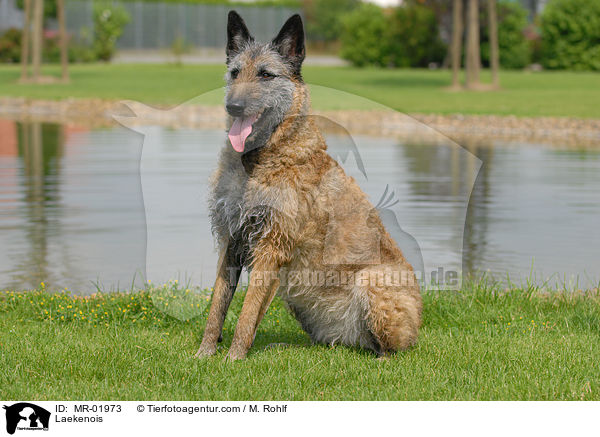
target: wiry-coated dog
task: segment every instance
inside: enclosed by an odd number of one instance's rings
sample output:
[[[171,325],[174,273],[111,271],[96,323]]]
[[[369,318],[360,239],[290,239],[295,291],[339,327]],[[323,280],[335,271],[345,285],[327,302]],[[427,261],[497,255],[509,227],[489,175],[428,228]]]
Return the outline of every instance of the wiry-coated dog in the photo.
[[[218,168],[214,176],[210,204],[212,225],[220,251],[218,271],[205,331],[197,356],[208,356],[215,353],[227,312],[243,267],[249,270],[249,284],[228,356],[232,360],[244,358],[252,344],[259,324],[278,290],[303,328],[315,342],[363,347],[384,354],[409,347],[417,341],[422,305],[418,286],[412,269],[384,227],[376,210],[358,186],[326,152],[326,144],[309,112],[309,94],[301,76],[301,66],[305,55],[303,26],[299,15],[292,16],[270,43],[259,43],[254,40],[241,17],[233,10],[228,16],[226,111],[231,115],[227,143],[221,154]]]

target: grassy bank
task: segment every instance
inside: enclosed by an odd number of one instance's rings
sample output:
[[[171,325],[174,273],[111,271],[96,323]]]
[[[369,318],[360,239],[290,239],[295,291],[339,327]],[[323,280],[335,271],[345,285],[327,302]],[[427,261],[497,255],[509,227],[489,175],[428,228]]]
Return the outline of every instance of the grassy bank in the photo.
[[[328,87],[359,95],[406,113],[438,113],[489,114],[527,116],[563,116],[585,118],[600,118],[600,73],[503,71],[501,75],[502,90],[490,92],[452,92],[445,89],[451,82],[450,71],[360,69],[349,67],[327,67],[309,66],[304,69],[306,83]],[[172,65],[74,65],[70,68],[72,80],[71,84],[21,85],[16,83],[19,76],[19,66],[0,66],[0,96],[20,96],[39,99],[87,98],[130,99],[149,104],[178,104],[223,85],[224,65],[193,65],[180,67]],[[316,109],[350,109],[347,102],[316,94],[313,98]],[[58,67],[45,67],[48,74],[58,74]],[[487,71],[481,79],[488,82]]]
[[[266,400],[364,400],[537,399],[600,400],[600,377],[597,366],[600,353],[600,298],[596,295],[564,294],[523,289],[502,292],[491,285],[479,283],[465,286],[463,292],[425,293],[424,324],[418,346],[382,361],[363,351],[342,347],[313,346],[279,300],[275,300],[260,328],[248,359],[230,364],[223,361],[244,296],[238,292],[226,322],[223,346],[216,357],[204,360],[191,358],[200,341],[208,297],[179,289],[177,285],[126,294],[101,294],[87,299],[63,293],[51,294],[42,289],[23,293],[3,292],[0,297],[0,398],[4,399],[223,400],[257,399]],[[184,321],[165,315],[169,304],[183,310],[180,317],[200,316]],[[286,348],[265,348],[275,341],[293,345]]]

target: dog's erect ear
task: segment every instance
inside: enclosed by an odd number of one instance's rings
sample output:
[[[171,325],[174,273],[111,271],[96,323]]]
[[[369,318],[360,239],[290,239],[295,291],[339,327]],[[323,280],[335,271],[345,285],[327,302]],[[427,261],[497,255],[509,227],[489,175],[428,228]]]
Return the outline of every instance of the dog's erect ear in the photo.
[[[295,69],[294,73],[299,76],[302,62],[303,62],[305,56],[304,33],[301,15],[295,14],[287,20],[276,37],[272,41],[273,45],[283,57],[289,60]]]
[[[240,15],[233,10],[228,13],[227,36],[227,45],[226,49],[227,61],[229,62],[230,58],[240,51],[243,45],[248,42],[254,40]]]

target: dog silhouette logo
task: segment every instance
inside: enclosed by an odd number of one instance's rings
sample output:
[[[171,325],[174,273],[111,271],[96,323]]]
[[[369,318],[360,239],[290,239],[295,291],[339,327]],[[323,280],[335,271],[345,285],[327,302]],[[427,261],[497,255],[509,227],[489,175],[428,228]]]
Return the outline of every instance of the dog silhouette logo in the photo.
[[[43,408],[31,403],[17,403],[10,406],[6,406],[2,407],[6,410],[6,429],[9,434],[14,434],[17,429],[22,430],[48,430],[51,413]]]

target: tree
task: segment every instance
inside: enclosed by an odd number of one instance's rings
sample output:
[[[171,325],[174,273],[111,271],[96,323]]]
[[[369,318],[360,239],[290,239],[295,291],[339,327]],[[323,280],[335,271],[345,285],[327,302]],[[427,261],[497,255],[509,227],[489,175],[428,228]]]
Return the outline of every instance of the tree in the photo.
[[[456,89],[460,88],[459,75],[461,67],[462,38],[463,36],[463,0],[453,0],[452,23],[452,37],[451,50],[452,80],[452,88]]]
[[[499,87],[499,80],[498,75],[499,65],[499,61],[498,28],[498,24],[496,4],[496,0],[488,0],[489,29],[490,43],[490,65],[492,77],[492,85],[495,89]]]
[[[29,53],[31,22],[31,0],[25,0],[24,9],[24,27],[22,32],[21,51],[21,74],[20,81],[23,82],[27,80],[28,74],[29,57]]]
[[[36,82],[40,80],[43,39],[43,14],[44,4],[43,0],[33,0],[33,19],[32,42],[32,59],[33,75],[32,79]]]
[[[65,9],[64,0],[57,0],[57,12],[59,27],[60,50],[61,64],[61,78],[63,82],[69,82],[68,63],[68,46],[66,29],[65,16]]]
[[[479,78],[481,62],[480,57],[479,21],[479,7],[478,0],[468,0],[467,21],[467,47],[466,60],[466,87],[469,89],[476,89],[480,87],[480,80]]]
[[[496,0],[487,0],[488,18],[488,29],[490,44],[490,65],[492,73],[492,86],[480,84],[481,55],[480,30],[480,13],[478,0],[467,0],[466,34],[467,33],[465,66],[466,70],[466,89],[482,91],[499,88],[499,80],[498,76],[499,66],[498,17],[496,7]],[[453,0],[452,23],[451,61],[452,69],[452,84],[451,89],[460,89],[460,75],[462,51],[462,41],[464,29],[463,18],[463,0]]]
[[[45,83],[53,81],[53,78],[41,77],[41,70],[43,43],[44,15],[44,10],[45,0],[24,0],[24,25],[21,42],[21,73],[20,82],[28,82]],[[69,79],[68,68],[68,44],[65,20],[65,11],[64,0],[53,0],[56,2],[51,6],[55,6],[59,27],[59,37],[61,64],[61,80],[66,83]],[[31,48],[32,77],[29,76],[29,52]]]

